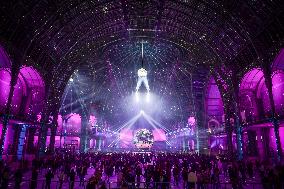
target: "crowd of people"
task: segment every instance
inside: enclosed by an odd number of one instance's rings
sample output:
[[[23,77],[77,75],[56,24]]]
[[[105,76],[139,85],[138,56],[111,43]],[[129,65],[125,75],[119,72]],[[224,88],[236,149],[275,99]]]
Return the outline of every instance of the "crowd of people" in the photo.
[[[222,182],[225,182],[224,178],[228,178],[228,181],[233,189],[242,189],[246,184],[248,179],[258,177],[264,189],[272,188],[277,189],[283,187],[284,177],[284,167],[280,165],[273,165],[270,161],[263,162],[247,160],[241,161],[230,160],[223,156],[216,156],[200,155],[193,153],[165,153],[161,152],[135,153],[76,153],[59,151],[55,153],[42,158],[32,160],[30,164],[31,170],[31,174],[29,188],[36,189],[38,185],[38,173],[44,171],[45,183],[45,188],[49,189],[53,180],[58,182],[58,188],[61,189],[65,182],[69,182],[69,188],[73,189],[75,185],[75,181],[79,183],[79,187],[94,188],[98,188],[102,189],[106,188],[111,178],[115,178],[116,188],[138,188],[141,186],[148,188],[168,188],[172,185],[178,188],[184,188],[193,189],[191,188],[205,189],[209,184],[214,189],[220,188]],[[22,166],[12,171],[7,162],[2,161],[0,164],[0,189],[7,189],[9,182],[14,181],[13,188],[20,189],[24,170]],[[90,167],[92,171],[91,175],[86,181],[86,176]],[[223,181],[219,178],[221,174]]]

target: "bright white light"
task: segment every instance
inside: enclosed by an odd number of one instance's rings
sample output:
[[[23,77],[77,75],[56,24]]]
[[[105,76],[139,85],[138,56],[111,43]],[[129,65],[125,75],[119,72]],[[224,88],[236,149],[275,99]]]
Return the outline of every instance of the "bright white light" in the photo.
[[[146,101],[149,102],[150,100],[150,93],[148,92],[146,96]]]
[[[72,82],[74,81],[73,78],[70,78],[69,81]]]
[[[141,109],[140,114],[144,115],[144,111],[142,110]]]
[[[142,68],[141,67],[138,71],[138,76],[141,77],[146,77],[147,76],[147,72],[146,69]]]
[[[142,68],[138,70],[138,81],[136,86],[136,90],[137,92],[140,88],[143,83],[149,93],[150,90],[147,78],[147,71],[143,68]]]
[[[136,101],[139,102],[139,94],[136,90],[135,95]]]

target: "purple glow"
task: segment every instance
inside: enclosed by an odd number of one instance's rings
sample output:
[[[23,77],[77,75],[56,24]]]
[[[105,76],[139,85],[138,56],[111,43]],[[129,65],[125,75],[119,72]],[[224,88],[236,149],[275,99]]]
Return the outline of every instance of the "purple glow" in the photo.
[[[42,80],[38,73],[31,67],[23,67],[20,71],[17,82],[15,86],[11,107],[12,113],[15,114],[19,113],[20,107],[21,105],[22,107],[21,113],[25,113],[36,114],[40,112],[42,107],[43,100],[44,94],[44,85]],[[2,91],[0,97],[0,107],[5,107],[8,99],[10,88],[10,83],[11,77],[9,68],[0,70],[0,90]],[[23,99],[24,95],[26,97],[24,102]]]
[[[284,70],[284,48],[282,48],[279,53],[274,60],[272,65],[272,69],[275,71],[280,70]]]
[[[58,126],[57,131],[61,131],[62,129],[63,122],[62,115],[59,114],[58,117],[57,122]]]
[[[97,120],[96,116],[90,115],[90,119],[89,122],[91,126],[95,126],[97,122]]]
[[[264,75],[261,69],[260,68],[256,68],[252,70],[245,74],[245,75],[242,80],[240,87],[240,90],[247,89],[256,89],[257,86],[258,88],[258,82],[263,79],[264,79]]]
[[[195,121],[195,117],[191,116],[188,118],[188,125],[191,126],[195,125],[196,119]]]
[[[273,96],[275,104],[276,112],[283,115],[284,99],[284,72],[275,72],[273,75],[272,81],[273,85],[272,92],[273,90]]]
[[[262,119],[258,116],[260,116],[259,107],[258,107],[262,102],[263,106],[264,112],[268,112],[270,110],[270,106],[267,89],[265,85],[264,75],[261,69],[259,68],[255,68],[246,73],[243,78],[240,85],[240,91],[239,91],[241,106],[241,113],[243,121],[249,116],[251,116],[257,119]]]
[[[72,113],[67,116],[72,116],[68,119],[66,127],[67,129],[67,133],[79,133],[81,130],[81,117],[80,115],[75,113]]]
[[[284,125],[281,125],[283,126],[279,128],[279,133],[281,145],[283,152],[284,150]]]
[[[25,78],[26,81],[30,88],[31,87],[40,87],[40,88],[44,87],[44,83],[41,77],[37,71],[32,67],[28,66],[23,66],[20,71],[21,76],[24,78]]]
[[[207,111],[208,117],[217,119],[219,121],[223,120],[222,119],[222,115],[224,114],[223,103],[219,89],[213,77],[211,77],[211,78],[209,81],[207,91],[207,99],[206,103],[207,105]]]
[[[61,132],[65,132],[66,130],[67,135],[74,134],[72,135],[77,134],[81,132],[81,117],[80,115],[75,113],[71,113],[71,114],[66,115],[66,117],[72,116],[68,119],[67,123],[64,123],[66,125],[63,125],[63,121],[62,115],[58,115],[58,117],[57,121],[58,125],[57,132],[61,134]]]
[[[5,108],[8,98],[10,89],[10,73],[7,71],[2,69],[1,71],[0,69],[0,92],[1,90],[0,99],[0,106],[2,110]]]
[[[242,80],[240,87],[241,104],[246,104],[246,107],[242,108],[246,111],[246,116],[249,112],[250,113],[255,116],[257,116],[258,115],[256,98],[261,100],[263,104],[264,112],[268,113],[271,109],[270,104],[268,91],[266,86],[265,83],[264,75],[261,69],[257,68],[250,71],[246,74]],[[276,111],[279,114],[283,114],[284,98],[284,73],[281,71],[277,71],[273,73],[272,80],[273,87],[272,89]],[[254,92],[256,92],[256,96],[254,96]],[[247,106],[248,104],[250,107]]]
[[[133,145],[132,143],[134,135],[133,137],[133,130],[126,128],[125,128],[121,130],[119,134],[120,142],[120,147],[125,148],[129,147],[129,146]]]
[[[223,149],[226,144],[226,135],[221,135],[223,136],[217,136],[211,137],[211,146],[210,146],[213,150],[217,148],[218,149]]]
[[[164,130],[160,129],[154,129],[153,131],[154,141],[166,141],[166,136]]]
[[[45,91],[44,83],[43,80],[37,71],[32,67],[23,66],[20,71],[19,78],[20,78],[24,81],[25,85],[24,95],[27,96],[27,100],[24,112],[27,113],[32,114],[36,114],[42,111],[43,104],[42,103],[44,99]],[[26,89],[26,87],[29,87],[29,90]]]
[[[0,44],[0,67],[3,68],[10,68],[11,66],[10,58],[9,57],[2,46]]]

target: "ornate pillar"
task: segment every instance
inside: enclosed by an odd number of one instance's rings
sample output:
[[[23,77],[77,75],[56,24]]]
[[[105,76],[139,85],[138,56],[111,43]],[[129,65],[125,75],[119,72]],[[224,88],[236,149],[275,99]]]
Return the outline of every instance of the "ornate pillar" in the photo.
[[[84,152],[86,151],[87,139],[88,138],[87,135],[87,129],[89,121],[89,119],[88,114],[87,116],[84,112],[81,118],[82,119],[81,122],[81,129],[80,144],[80,152]]]
[[[196,111],[197,109],[196,116],[197,120],[196,133],[196,141],[197,151],[200,153],[207,153],[205,152],[208,147],[208,134],[205,130],[205,121],[204,104],[204,96],[200,94],[200,96],[198,96],[198,98],[196,102]]]
[[[2,155],[4,150],[4,146],[5,138],[9,121],[10,117],[11,117],[10,113],[11,109],[12,98],[13,98],[15,86],[17,82],[19,72],[19,68],[17,67],[12,67],[11,79],[10,84],[10,89],[8,99],[6,106],[5,113],[3,119],[3,124],[1,137],[0,142],[0,160],[2,159]]]
[[[25,140],[26,136],[26,131],[29,125],[25,125],[26,124],[22,125],[18,125],[16,126],[20,127],[20,131],[18,139],[17,150],[17,159],[20,160],[25,158],[26,148]]]
[[[41,117],[40,124],[40,129],[38,139],[38,147],[37,145],[38,151],[37,156],[40,157],[44,156],[45,155],[46,143],[47,133],[49,125],[48,124],[50,112],[51,112],[50,109],[52,109],[51,105],[51,101],[49,100],[51,96],[51,82],[49,81],[45,83],[45,96],[44,105]]]
[[[17,158],[16,154],[17,156],[18,147],[20,136],[20,134],[22,130],[22,125],[15,125],[13,126],[14,132],[13,138],[12,149],[11,148],[12,153],[14,162]]]
[[[86,140],[86,147],[88,149],[90,148],[90,140],[91,140],[90,136],[87,134],[88,136],[87,136],[87,140]],[[88,133],[88,132],[87,132]]]
[[[237,79],[235,75],[234,74],[233,81],[233,101],[234,113],[234,117],[236,132],[237,150],[237,158],[238,160],[242,160],[243,158],[243,146],[242,125],[240,116],[239,99],[239,87]]]
[[[271,69],[269,66],[268,68],[264,68],[264,71],[265,83],[268,90],[269,100],[271,108],[271,116],[272,114],[271,120],[273,124],[274,130],[277,154],[278,161],[281,161],[282,155],[282,151],[280,139],[279,130],[279,123],[276,117],[275,103],[274,101],[272,89],[273,86],[272,81],[272,76]]]
[[[55,142],[55,138],[58,124],[57,119],[58,121],[58,115],[57,110],[53,115],[53,117],[51,129],[50,144],[49,148],[51,152],[54,152]]]
[[[227,136],[227,153],[230,157],[233,153],[233,149],[232,138],[232,130],[233,132],[232,126],[230,122],[231,114],[231,110],[230,112],[229,108],[226,107],[225,110],[225,129]]]
[[[33,153],[34,151],[34,137],[36,132],[36,128],[32,127],[29,127],[28,130],[27,146],[27,153]]]
[[[41,118],[40,129],[38,140],[38,147],[39,151],[38,152],[38,156],[41,157],[45,155],[46,146],[46,142],[48,126],[46,117],[48,116],[43,115],[42,120]]]

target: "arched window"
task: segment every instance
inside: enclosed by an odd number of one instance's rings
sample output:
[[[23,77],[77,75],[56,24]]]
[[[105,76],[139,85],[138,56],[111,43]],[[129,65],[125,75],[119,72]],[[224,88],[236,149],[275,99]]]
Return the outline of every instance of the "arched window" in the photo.
[[[20,69],[19,78],[25,81],[25,88],[23,96],[23,100],[25,101],[23,105],[24,106],[21,111],[24,111],[21,113],[32,115],[36,115],[40,112],[42,111],[43,103],[45,103],[44,101],[45,89],[43,80],[38,72],[33,67],[29,66],[24,66]]]
[[[45,90],[43,80],[38,72],[33,67],[29,66],[22,66],[18,75],[17,82],[14,89],[12,101],[11,106],[11,113],[15,115],[16,114],[31,115],[31,114],[36,115],[40,112],[43,106],[44,100],[43,102]],[[0,92],[1,90],[0,99],[0,113],[4,113],[7,103],[10,90],[11,72],[11,62],[7,54],[4,49],[0,45]]]
[[[271,112],[271,108],[270,103],[268,91],[266,85],[263,71],[259,68],[254,68],[245,74],[242,80],[239,93],[240,97],[240,105],[242,118],[246,120],[247,122],[254,121],[262,120],[268,117]],[[272,77],[272,82],[273,86],[272,90],[277,114],[283,115],[284,99],[284,72],[279,70],[273,72]]]

